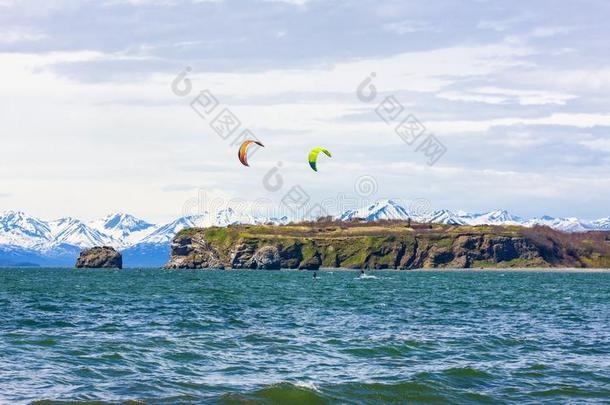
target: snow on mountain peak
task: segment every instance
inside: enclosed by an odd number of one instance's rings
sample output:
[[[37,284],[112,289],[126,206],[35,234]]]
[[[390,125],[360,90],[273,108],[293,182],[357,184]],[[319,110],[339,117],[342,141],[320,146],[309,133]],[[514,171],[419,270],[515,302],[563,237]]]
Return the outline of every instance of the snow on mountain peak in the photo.
[[[70,219],[56,221],[57,226],[55,228],[53,234],[53,245],[58,244],[67,244],[83,248],[87,247],[103,245],[118,245],[117,241],[110,236],[96,230],[88,226],[80,220],[69,218]]]
[[[444,209],[442,210],[438,210],[434,212],[428,217],[426,218],[426,222],[435,223],[454,225],[463,225],[467,223],[457,214],[449,210]]]
[[[14,211],[10,210],[3,212],[0,216],[0,244],[24,246],[29,247],[46,242],[50,237],[51,232],[47,223],[34,217],[28,215],[21,211]]]
[[[412,218],[420,222],[424,222],[457,225],[516,225],[529,226],[542,225],[566,232],[581,232],[594,229],[610,230],[610,217],[588,222],[582,221],[577,218],[555,218],[547,215],[537,218],[526,220],[507,211],[499,209],[483,213],[470,213],[463,211],[454,212],[449,210],[443,209],[421,218],[411,215]],[[404,208],[392,200],[381,200],[363,209],[347,211],[339,216],[339,220],[349,220],[353,218],[359,218],[367,220],[386,219],[407,219],[409,216]]]
[[[91,222],[91,225],[97,229],[102,229],[110,231],[120,231],[124,233],[136,232],[144,230],[154,226],[155,225],[129,214],[121,213],[113,213],[99,220]]]
[[[274,223],[286,223],[288,219],[286,217],[275,219],[259,218],[249,214],[237,211],[233,208],[229,207],[217,211],[213,213],[207,212],[200,215],[185,216],[177,219],[169,223],[159,226],[155,230],[142,240],[143,243],[163,243],[168,242],[182,229],[193,227],[210,227],[214,226],[221,227],[238,224],[255,224],[271,222]]]
[[[104,235],[108,235],[119,247],[128,246],[144,238],[154,231],[155,225],[129,214],[121,213],[112,213],[98,220],[93,221],[88,224],[89,227]]]
[[[370,221],[379,220],[405,220],[411,218],[407,210],[396,202],[388,199],[389,200],[380,200],[366,207],[356,210],[347,211],[339,217],[340,220],[363,219]]]
[[[205,221],[206,215],[193,215],[191,216],[187,216],[181,217],[173,221],[158,227],[141,241],[143,243],[150,243],[154,244],[165,243],[169,243],[174,236],[180,231],[186,228],[196,227],[200,227],[203,222]]]
[[[610,217],[605,217],[607,218],[602,218],[592,221],[591,220],[591,225],[594,229],[601,230],[610,230]]]
[[[242,223],[246,223],[251,224],[255,223],[255,219],[250,215],[236,212],[233,208],[229,207],[228,208],[220,210],[216,212],[215,217],[210,217],[209,226],[225,226]]]
[[[566,232],[583,232],[592,229],[596,228],[592,223],[588,224],[578,219],[573,217],[569,218],[556,218],[546,215],[539,218],[533,218],[523,222],[523,226],[533,226],[537,225],[546,226],[550,227],[554,229]]]
[[[4,226],[11,227],[9,226],[17,227],[34,232],[40,230],[46,226],[45,222],[20,211],[15,211],[9,210],[2,213],[0,217],[0,224]]]
[[[467,224],[474,225],[520,225],[523,221],[520,217],[513,215],[507,211],[498,209],[486,213],[470,214],[461,217]]]

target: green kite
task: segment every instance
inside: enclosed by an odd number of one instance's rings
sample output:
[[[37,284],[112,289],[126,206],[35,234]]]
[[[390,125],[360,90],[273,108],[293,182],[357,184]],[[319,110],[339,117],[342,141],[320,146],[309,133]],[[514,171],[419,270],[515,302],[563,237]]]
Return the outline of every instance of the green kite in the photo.
[[[308,156],[309,164],[313,170],[317,172],[317,159],[320,152],[322,152],[328,156],[328,157],[332,157],[331,153],[328,150],[321,147],[317,147],[313,149],[312,149]]]

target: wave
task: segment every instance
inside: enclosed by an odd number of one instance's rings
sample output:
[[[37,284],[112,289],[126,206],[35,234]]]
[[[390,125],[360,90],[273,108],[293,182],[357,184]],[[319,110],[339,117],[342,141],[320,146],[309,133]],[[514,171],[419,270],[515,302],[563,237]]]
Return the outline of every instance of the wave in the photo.
[[[448,400],[439,390],[438,386],[417,382],[404,382],[392,384],[372,383],[347,383],[323,385],[319,386],[310,382],[282,382],[269,385],[249,393],[229,393],[218,398],[217,403],[234,405],[241,404],[275,404],[279,403],[302,404],[319,404],[338,403],[347,404],[425,402],[442,402]]]

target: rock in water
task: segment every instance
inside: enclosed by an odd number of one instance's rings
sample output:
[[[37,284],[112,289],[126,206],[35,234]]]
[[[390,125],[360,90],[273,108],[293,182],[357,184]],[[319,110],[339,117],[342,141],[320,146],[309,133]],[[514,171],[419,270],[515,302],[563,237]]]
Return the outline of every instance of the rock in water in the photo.
[[[115,268],[122,269],[122,255],[112,247],[104,246],[102,247],[95,247],[83,250],[77,260],[75,267],[78,268]]]

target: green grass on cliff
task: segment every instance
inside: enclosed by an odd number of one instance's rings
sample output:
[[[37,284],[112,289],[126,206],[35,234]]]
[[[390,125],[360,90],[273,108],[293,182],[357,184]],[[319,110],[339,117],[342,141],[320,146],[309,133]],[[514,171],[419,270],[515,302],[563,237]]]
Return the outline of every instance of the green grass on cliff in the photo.
[[[407,223],[403,221],[351,222],[322,221],[292,224],[280,226],[266,225],[237,225],[224,228],[186,229],[176,234],[176,239],[193,236],[202,233],[204,241],[223,249],[242,243],[252,244],[256,248],[266,244],[273,244],[285,247],[294,247],[297,243],[305,261],[320,253],[323,267],[354,267],[367,266],[377,268],[391,267],[395,265],[398,246],[406,246],[407,253],[412,252],[416,241],[420,252],[431,248],[437,255],[454,249],[457,238],[477,236],[523,238],[536,245],[545,257],[545,261],[541,260],[515,259],[510,261],[497,263],[483,261],[471,263],[473,267],[522,267],[543,266],[548,264],[579,267],[610,267],[610,232],[594,232],[567,234],[544,227],[525,228],[518,226],[465,226]],[[560,251],[563,258],[561,262],[553,262],[553,257],[557,256]]]
[[[221,244],[225,244],[229,238],[229,233],[230,231],[226,228],[210,228],[206,233],[206,239],[209,241],[214,241]]]

